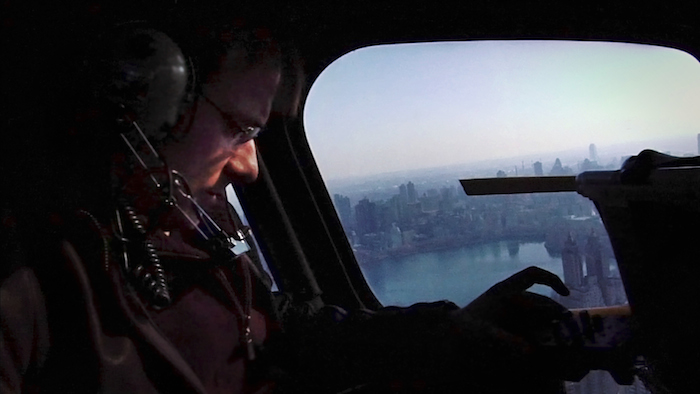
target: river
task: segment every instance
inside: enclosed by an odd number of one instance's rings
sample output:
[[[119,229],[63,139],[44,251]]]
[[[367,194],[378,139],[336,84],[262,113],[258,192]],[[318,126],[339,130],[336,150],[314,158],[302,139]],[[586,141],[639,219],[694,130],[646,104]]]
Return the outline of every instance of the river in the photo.
[[[449,299],[462,307],[496,283],[529,266],[535,265],[555,273],[562,278],[563,271],[561,259],[550,256],[542,243],[511,243],[503,241],[484,244],[472,245],[453,249],[422,253],[399,257],[392,257],[367,265],[360,265],[368,282],[378,298],[385,305],[407,306],[417,302]],[[552,290],[547,287],[536,284],[531,290],[544,295],[550,295]]]

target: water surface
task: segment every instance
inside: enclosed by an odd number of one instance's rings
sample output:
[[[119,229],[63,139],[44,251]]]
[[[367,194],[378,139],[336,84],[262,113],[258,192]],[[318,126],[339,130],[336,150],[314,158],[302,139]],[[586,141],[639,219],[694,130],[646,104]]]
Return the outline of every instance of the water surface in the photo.
[[[447,299],[461,306],[465,305],[496,283],[523,269],[533,265],[549,270],[563,278],[562,258],[553,258],[547,252],[543,243],[530,243],[514,244],[503,241],[485,244],[473,245],[447,250],[423,253],[399,257],[394,257],[370,264],[361,265],[368,282],[378,298],[385,305],[406,306],[417,302],[442,300]],[[531,290],[544,295],[551,295],[551,289],[537,284]]]

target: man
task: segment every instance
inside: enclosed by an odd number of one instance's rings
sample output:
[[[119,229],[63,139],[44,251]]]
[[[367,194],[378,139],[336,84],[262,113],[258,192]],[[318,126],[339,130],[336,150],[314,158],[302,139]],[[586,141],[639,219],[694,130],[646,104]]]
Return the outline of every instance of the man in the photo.
[[[174,43],[162,33],[146,27],[123,26],[112,43],[97,51],[106,62],[91,65],[99,118],[82,126],[84,143],[77,143],[76,169],[102,185],[91,184],[66,205],[76,213],[56,219],[58,236],[42,254],[30,253],[28,266],[17,269],[2,285],[1,304],[2,321],[0,361],[2,391],[111,392],[176,392],[223,393],[337,391],[350,387],[381,390],[400,389],[450,390],[462,385],[491,393],[510,388],[550,387],[532,374],[548,362],[533,346],[530,336],[564,311],[550,300],[523,292],[534,283],[547,284],[563,295],[569,292],[555,275],[536,269],[528,269],[499,284],[462,310],[449,303],[348,313],[331,306],[308,316],[274,300],[265,284],[264,273],[246,254],[237,250],[246,235],[226,202],[224,188],[231,183],[253,182],[259,174],[254,136],[266,124],[283,79],[283,52],[266,31],[237,23],[213,27],[195,42],[209,44],[193,59],[198,81],[185,84],[180,70],[184,63]],[[172,113],[154,104],[173,97],[180,108]],[[510,374],[515,383],[498,381],[502,373]],[[189,90],[166,90],[189,84]],[[159,78],[182,82],[161,84]]]

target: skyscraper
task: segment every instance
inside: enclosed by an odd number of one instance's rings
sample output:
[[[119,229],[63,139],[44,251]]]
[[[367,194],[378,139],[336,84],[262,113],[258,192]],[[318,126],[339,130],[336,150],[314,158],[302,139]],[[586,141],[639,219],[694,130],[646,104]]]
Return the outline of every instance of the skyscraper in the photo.
[[[598,284],[603,294],[604,299],[608,300],[607,293],[607,281],[609,274],[609,268],[603,261],[600,242],[596,233],[592,228],[585,247],[585,260],[587,276],[595,276]]]
[[[408,193],[407,188],[405,184],[401,184],[399,187],[399,199],[400,203],[404,205],[408,203],[409,199],[408,198]]]
[[[355,207],[355,212],[358,234],[362,235],[370,233],[375,233],[378,229],[379,222],[377,208],[375,203],[371,202],[366,198],[364,198],[358,202],[358,203]]]
[[[350,223],[351,214],[352,210],[350,201],[349,197],[344,196],[339,194],[334,194],[333,199],[335,207],[340,219],[344,226],[348,226]]]
[[[408,204],[409,203],[416,203],[418,198],[414,185],[410,180],[407,185]]]
[[[562,250],[562,259],[564,278],[565,283],[573,287],[580,287],[583,283],[583,276],[581,256],[579,253],[577,244],[571,232],[569,233]]]
[[[597,149],[595,144],[591,143],[589,146],[589,157],[590,161],[595,162],[599,161],[598,160],[598,156]]]
[[[539,161],[535,161],[537,162],[533,163],[534,171],[536,176],[543,176],[543,167],[541,162]]]

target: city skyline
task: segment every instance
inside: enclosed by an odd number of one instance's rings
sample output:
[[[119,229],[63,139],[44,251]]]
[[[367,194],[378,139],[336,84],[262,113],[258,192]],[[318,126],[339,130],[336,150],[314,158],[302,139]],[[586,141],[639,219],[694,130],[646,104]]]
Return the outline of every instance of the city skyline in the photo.
[[[540,162],[546,165],[552,163],[558,158],[566,165],[574,168],[589,155],[589,146],[598,144],[593,143],[564,151],[554,152],[543,152],[535,154],[490,159],[426,167],[406,168],[392,171],[369,173],[361,175],[341,176],[332,177],[332,173],[321,171],[325,181],[329,185],[345,184],[368,179],[397,176],[409,177],[413,174],[428,171],[437,171],[449,169],[462,169],[465,175],[456,179],[461,179],[476,176],[495,177],[497,170],[501,169],[507,172],[515,166],[524,166],[529,169],[536,162]],[[611,164],[621,165],[623,159],[637,154],[645,149],[652,149],[656,151],[681,157],[692,155],[700,155],[700,145],[697,153],[692,145],[695,137],[691,135],[672,139],[661,139],[649,142],[636,142],[598,148],[598,163],[605,167]]]
[[[470,196],[457,192],[456,185],[427,188],[410,181],[386,187],[385,196],[372,198],[364,197],[353,204],[348,196],[333,194],[333,201],[363,274],[375,295],[386,305],[410,305],[414,303],[447,299],[464,306],[495,284],[527,266],[535,265],[559,276],[570,290],[569,297],[561,297],[545,286],[535,285],[529,291],[549,296],[567,308],[586,308],[619,305],[627,303],[626,295],[607,233],[591,201],[573,192],[514,195]],[[594,394],[627,392],[627,386],[618,386],[606,371],[593,371],[578,382],[567,382],[567,394]],[[559,162],[551,167],[533,166],[532,172],[548,173],[565,170],[566,166]],[[594,162],[597,152],[596,145],[589,145],[587,159]],[[647,393],[642,384],[636,381],[633,393]]]
[[[636,144],[640,147],[624,154],[631,155],[646,147],[683,154],[695,152],[696,136],[700,128],[700,115],[690,104],[700,102],[700,63],[687,53],[667,48],[627,44],[585,42],[501,41],[479,41],[464,43],[411,44],[363,48],[340,58],[322,73],[311,89],[304,111],[305,128],[314,156],[325,180],[499,159],[543,155],[552,152],[580,149],[587,152],[589,144],[596,143],[600,155],[620,144]],[[671,142],[663,146],[648,146],[662,138]]]

